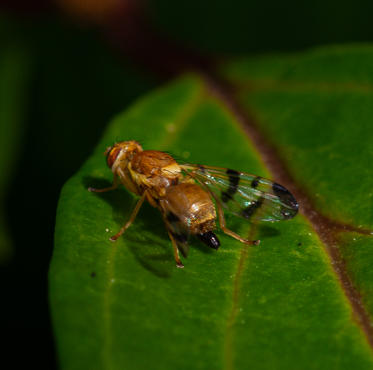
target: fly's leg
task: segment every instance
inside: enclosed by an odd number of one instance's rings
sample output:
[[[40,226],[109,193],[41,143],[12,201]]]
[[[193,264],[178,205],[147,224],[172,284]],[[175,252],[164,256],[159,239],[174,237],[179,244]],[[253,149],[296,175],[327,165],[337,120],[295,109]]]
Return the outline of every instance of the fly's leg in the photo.
[[[226,223],[223,210],[221,204],[215,198],[218,211],[219,219],[220,226],[223,232],[228,235],[245,244],[250,245],[259,245],[260,241],[261,240],[251,240],[245,239],[226,227]]]
[[[188,174],[203,187],[210,195],[215,201],[217,206],[219,219],[220,226],[223,232],[228,235],[245,244],[250,245],[258,245],[260,244],[260,240],[253,240],[245,239],[240,236],[236,233],[226,227],[226,223],[222,206],[219,200],[204,183],[197,180],[195,176],[191,173]]]
[[[128,227],[132,224],[136,217],[146,197],[146,190],[141,197],[136,204],[136,205],[131,214],[130,218],[126,223],[120,230],[118,233],[111,237],[110,238],[111,241],[115,241],[126,231]]]
[[[114,174],[113,183],[110,187],[108,187],[100,189],[95,188],[91,187],[88,188],[88,191],[93,192],[95,192],[100,193],[109,191],[114,190],[118,187],[118,177],[115,175]]]
[[[173,248],[175,261],[176,261],[176,266],[179,268],[184,268],[184,266],[181,261],[179,256],[179,252],[177,246],[177,244],[175,240],[170,231],[168,231],[168,234],[171,240]]]

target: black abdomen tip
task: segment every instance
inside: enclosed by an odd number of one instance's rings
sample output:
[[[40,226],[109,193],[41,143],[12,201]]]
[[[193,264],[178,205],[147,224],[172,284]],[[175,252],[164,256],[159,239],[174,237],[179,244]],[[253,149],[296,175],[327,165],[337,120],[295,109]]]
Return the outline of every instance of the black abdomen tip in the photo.
[[[220,242],[216,235],[211,231],[208,231],[208,232],[201,234],[196,235],[200,238],[200,240],[203,242],[211,248],[216,249],[216,250],[219,248],[220,244]]]

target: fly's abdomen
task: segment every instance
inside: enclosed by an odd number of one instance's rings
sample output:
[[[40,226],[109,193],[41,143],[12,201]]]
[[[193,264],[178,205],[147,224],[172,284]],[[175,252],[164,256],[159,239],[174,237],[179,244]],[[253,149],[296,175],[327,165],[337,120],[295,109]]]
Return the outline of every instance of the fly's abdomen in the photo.
[[[184,224],[184,227],[188,228],[189,232],[193,234],[202,234],[214,229],[215,225],[216,213],[214,205],[208,193],[196,184],[188,183],[183,183],[167,188],[165,197],[162,201],[162,206],[167,217],[174,220],[174,222],[179,222]]]

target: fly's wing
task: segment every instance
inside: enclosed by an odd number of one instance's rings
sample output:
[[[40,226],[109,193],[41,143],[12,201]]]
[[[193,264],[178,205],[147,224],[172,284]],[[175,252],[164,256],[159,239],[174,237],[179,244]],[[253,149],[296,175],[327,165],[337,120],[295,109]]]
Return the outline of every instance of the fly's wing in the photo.
[[[175,242],[180,253],[186,258],[189,252],[189,246],[188,241],[190,232],[175,214],[171,210],[166,210],[164,216],[166,227],[168,231],[172,236]]]
[[[279,184],[264,178],[246,173],[224,168],[204,166],[200,165],[186,164],[181,166],[183,170],[197,181],[206,186],[213,195],[216,201],[220,203],[229,212],[237,216],[254,221],[277,221],[291,219],[298,213],[298,204],[294,197],[286,188]]]

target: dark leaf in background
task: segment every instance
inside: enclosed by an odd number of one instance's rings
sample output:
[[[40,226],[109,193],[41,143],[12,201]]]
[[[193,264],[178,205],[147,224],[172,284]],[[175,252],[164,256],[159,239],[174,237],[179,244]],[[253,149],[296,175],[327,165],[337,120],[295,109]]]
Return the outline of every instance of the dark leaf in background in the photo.
[[[278,50],[295,50],[314,45],[342,42],[361,41],[371,41],[373,37],[373,32],[370,15],[373,10],[373,3],[366,0],[360,0],[353,2],[346,0],[339,1],[335,0],[324,1],[302,2],[292,0],[263,2],[259,0],[246,1],[242,0],[227,1],[223,0],[210,0],[200,1],[196,0],[176,2],[171,0],[149,1],[149,13],[154,24],[172,39],[181,43],[186,44],[194,49],[219,55],[224,54],[237,54]]]
[[[12,175],[16,172],[24,137],[24,129],[23,125],[27,115],[27,98],[30,79],[30,72],[32,63],[29,51],[19,34],[19,30],[13,23],[1,18],[0,19],[0,42],[2,46],[0,56],[0,146],[2,150],[2,154],[0,158],[0,266],[10,259],[13,252],[12,241],[8,229],[9,220],[5,211],[6,196],[9,190]]]
[[[7,135],[0,138],[4,143],[1,162],[4,166],[1,181],[9,187],[6,197],[6,219],[14,244],[14,259],[1,270],[4,282],[2,307],[4,322],[2,327],[6,330],[9,348],[16,348],[21,338],[24,343],[36,343],[34,338],[36,332],[40,338],[38,346],[44,351],[23,345],[29,356],[15,356],[12,361],[21,363],[27,358],[49,368],[54,366],[54,353],[49,324],[47,300],[47,271],[53,244],[53,232],[57,200],[62,185],[74,170],[79,168],[84,158],[90,153],[102,130],[106,121],[138,95],[154,84],[153,79],[137,72],[131,64],[120,63],[109,50],[108,46],[98,35],[98,31],[85,27],[79,27],[68,22],[44,16],[39,18],[39,22],[16,22],[10,18],[3,24],[10,24],[12,28],[7,28],[1,38],[19,36],[23,45],[27,46],[26,50],[13,48],[8,52],[4,40],[1,57],[5,77],[3,81],[5,99],[13,99],[16,106],[7,103],[0,116],[8,116],[5,128]],[[33,61],[30,68],[26,95],[22,79],[24,66],[29,66],[25,55]],[[19,134],[15,136],[15,131],[23,133],[23,141]],[[11,89],[4,84],[11,83]],[[5,105],[6,100],[0,102]]]

